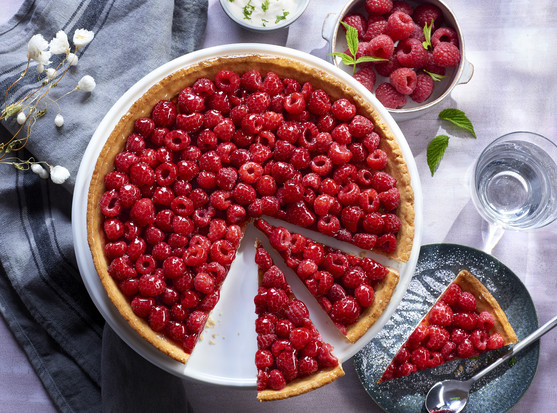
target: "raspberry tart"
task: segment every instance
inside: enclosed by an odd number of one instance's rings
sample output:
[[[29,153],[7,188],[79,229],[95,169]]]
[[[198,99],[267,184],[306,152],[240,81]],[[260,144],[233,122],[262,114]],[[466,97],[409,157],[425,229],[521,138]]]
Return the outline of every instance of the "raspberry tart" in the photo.
[[[361,258],[311,240],[298,233],[292,233],[282,226],[274,226],[262,219],[257,219],[254,224],[269,238],[270,245],[279,252],[288,266],[293,270],[326,312],[340,332],[351,342],[357,341],[376,322],[387,306],[399,280],[399,273],[367,257]]]
[[[88,240],[95,267],[108,296],[123,316],[140,335],[169,356],[184,363],[188,360],[211,310],[215,306],[247,225],[253,219],[266,214],[401,261],[409,260],[414,236],[414,194],[407,165],[393,133],[370,102],[349,86],[330,74],[291,58],[260,54],[215,57],[189,65],[165,77],[134,102],[109,135],[96,163],[88,192],[87,219]],[[365,217],[373,213],[397,215],[400,225],[370,230]]]
[[[305,393],[327,384],[344,375],[342,366],[332,352],[334,347],[323,341],[320,334],[310,319],[308,310],[304,303],[296,298],[287,282],[283,272],[276,266],[268,252],[259,243],[256,247],[255,259],[259,272],[259,290],[254,300],[257,317],[255,324],[257,336],[258,349],[255,356],[255,361],[258,372],[257,382],[258,400],[263,401],[283,399]]]
[[[517,337],[505,314],[496,300],[482,283],[468,271],[462,270],[445,291],[401,347],[379,380],[381,382],[409,375],[414,372],[438,366],[452,360],[469,358],[517,342]]]

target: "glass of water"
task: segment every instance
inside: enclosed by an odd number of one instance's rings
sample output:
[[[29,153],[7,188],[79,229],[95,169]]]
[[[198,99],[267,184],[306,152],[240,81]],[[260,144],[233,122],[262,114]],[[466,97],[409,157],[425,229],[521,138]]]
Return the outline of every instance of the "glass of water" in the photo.
[[[484,234],[484,250],[490,253],[506,230],[530,230],[546,226],[557,219],[557,147],[554,142],[536,133],[520,131],[501,136],[488,145],[480,155],[472,171],[472,199],[481,216],[487,221],[488,227]]]

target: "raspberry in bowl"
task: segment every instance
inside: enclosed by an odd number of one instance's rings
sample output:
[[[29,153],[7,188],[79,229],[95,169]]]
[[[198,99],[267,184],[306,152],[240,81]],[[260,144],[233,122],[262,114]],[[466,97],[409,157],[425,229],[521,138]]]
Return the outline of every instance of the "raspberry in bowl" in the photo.
[[[350,53],[347,44],[347,35],[344,23],[357,29],[358,39],[358,51],[356,57],[371,56],[386,59],[382,61],[357,63],[355,73],[353,66],[345,65],[340,57],[331,55],[332,63],[351,74],[373,93],[397,121],[411,119],[419,116],[435,107],[448,96],[456,85],[468,83],[473,73],[473,65],[466,60],[463,37],[457,21],[451,10],[440,0],[429,0],[425,2],[388,0],[353,0],[348,2],[339,14],[330,14],[323,25],[323,36],[329,43],[330,53]]]

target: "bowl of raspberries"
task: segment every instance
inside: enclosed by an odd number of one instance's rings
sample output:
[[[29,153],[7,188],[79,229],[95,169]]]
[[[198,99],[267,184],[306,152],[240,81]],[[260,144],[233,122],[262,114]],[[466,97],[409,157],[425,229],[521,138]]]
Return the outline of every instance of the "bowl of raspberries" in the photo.
[[[448,96],[456,85],[466,83],[472,78],[473,66],[466,59],[464,53],[464,41],[460,29],[452,11],[440,0],[417,1],[407,0],[350,0],[339,14],[330,14],[323,25],[323,36],[329,43],[331,60],[336,65],[354,76],[385,106],[396,120],[400,121],[414,118],[432,109]]]

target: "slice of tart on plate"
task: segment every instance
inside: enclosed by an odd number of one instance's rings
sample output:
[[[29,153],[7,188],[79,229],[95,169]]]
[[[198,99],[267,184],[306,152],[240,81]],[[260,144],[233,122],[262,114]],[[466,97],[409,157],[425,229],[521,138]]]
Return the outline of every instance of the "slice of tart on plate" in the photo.
[[[275,265],[269,253],[258,243],[256,247],[255,261],[258,267],[260,288],[254,300],[257,317],[255,324],[258,348],[255,357],[256,366],[258,370],[257,382],[258,400],[263,401],[279,400],[302,394],[323,386],[343,376],[344,372],[339,361],[332,352],[334,347],[324,342],[320,334],[310,319],[308,310],[304,303],[296,298],[286,280],[284,273]]]
[[[298,276],[348,341],[355,342],[377,321],[389,303],[399,279],[398,272],[379,263],[371,258],[355,256],[314,241],[299,233],[292,233],[282,226],[274,226],[264,219],[257,219],[254,225],[267,236],[272,247],[276,249],[287,264]]]
[[[462,270],[447,288],[403,344],[379,380],[381,382],[405,376],[415,372],[438,366],[447,362],[458,358],[463,359],[477,356],[485,352],[518,342],[517,337],[504,312],[497,301],[484,285],[468,271]]]

